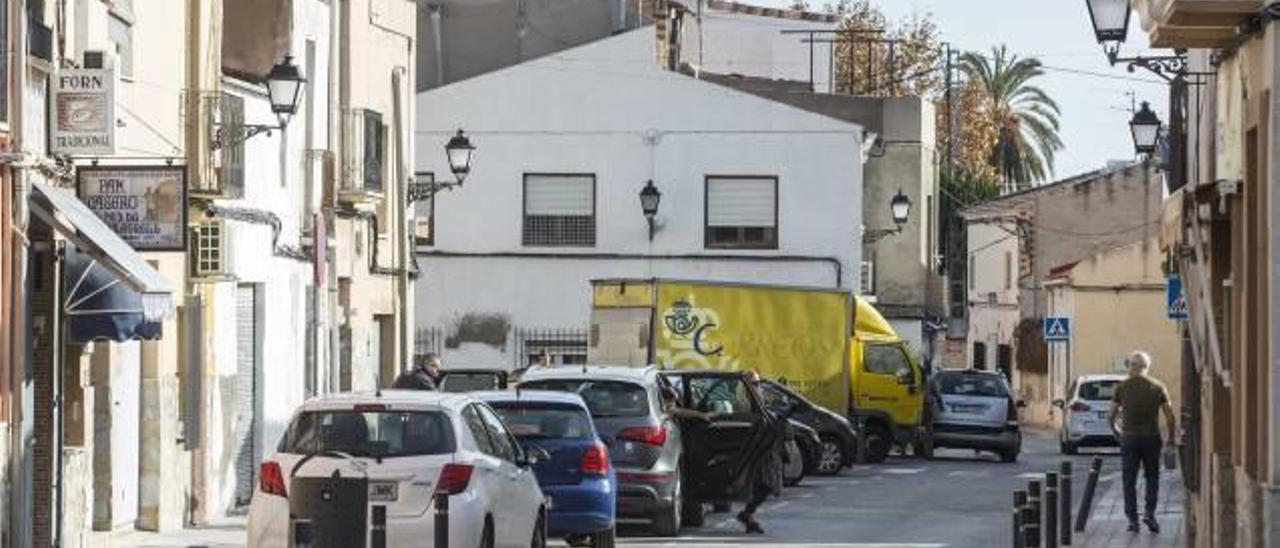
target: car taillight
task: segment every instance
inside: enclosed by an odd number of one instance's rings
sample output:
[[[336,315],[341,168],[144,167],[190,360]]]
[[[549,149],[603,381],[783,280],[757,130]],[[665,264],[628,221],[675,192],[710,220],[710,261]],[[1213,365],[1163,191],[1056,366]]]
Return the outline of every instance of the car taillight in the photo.
[[[1006,421],[1010,423],[1015,423],[1019,420],[1018,417],[1018,409],[1017,404],[1014,400],[1010,399],[1007,403]]]
[[[651,445],[660,446],[664,445],[668,435],[666,428],[659,426],[644,426],[642,427],[633,427],[624,429],[616,436],[620,439]]]
[[[607,452],[604,446],[600,443],[596,443],[586,449],[582,456],[580,467],[581,473],[585,475],[594,475],[603,476],[607,474],[609,465],[609,460]]]
[[[259,484],[260,490],[265,494],[278,496],[287,498],[287,492],[282,472],[278,463],[273,461],[265,461],[260,465]]]
[[[1086,412],[1092,409],[1088,404],[1082,401],[1077,400],[1072,403],[1069,407],[1070,410],[1074,412]]]
[[[474,466],[467,464],[448,463],[443,467],[438,478],[435,490],[435,494],[454,495],[459,494],[467,490]]]

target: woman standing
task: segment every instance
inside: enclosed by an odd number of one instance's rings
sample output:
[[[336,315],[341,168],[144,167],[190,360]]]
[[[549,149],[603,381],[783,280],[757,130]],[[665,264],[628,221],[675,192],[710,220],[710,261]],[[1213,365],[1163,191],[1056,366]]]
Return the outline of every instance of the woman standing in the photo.
[[[769,495],[778,493],[782,486],[782,468],[781,455],[787,423],[785,417],[776,416],[769,410],[765,408],[760,449],[746,458],[744,477],[748,478],[745,488],[745,508],[735,517],[743,525],[747,533],[762,534],[765,532],[754,517],[756,511]],[[760,401],[760,376],[754,370],[748,370],[743,373],[744,382],[757,396]]]

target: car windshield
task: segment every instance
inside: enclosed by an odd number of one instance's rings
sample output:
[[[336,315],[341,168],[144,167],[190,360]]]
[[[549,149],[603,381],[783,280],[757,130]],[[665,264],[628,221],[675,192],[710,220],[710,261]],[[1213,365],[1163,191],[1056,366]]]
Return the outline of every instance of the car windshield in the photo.
[[[441,391],[454,393],[500,389],[499,375],[495,373],[477,373],[446,373],[442,380]]]
[[[355,456],[385,458],[453,453],[455,446],[449,419],[441,412],[395,411],[362,412],[339,410],[302,412],[292,421],[278,449],[283,453],[302,454],[341,452]]]
[[[1092,401],[1107,401],[1112,400],[1119,381],[1115,380],[1101,380],[1082,383],[1079,389],[1079,395],[1080,399]]]
[[[943,374],[938,377],[937,385],[939,392],[946,395],[992,397],[1007,397],[1007,391],[1003,382],[998,378],[987,375],[957,374]]]
[[[591,420],[586,411],[579,407],[565,404],[518,402],[502,402],[490,404],[502,417],[512,434],[520,438],[562,439],[571,438],[594,438]]]
[[[650,414],[649,395],[642,385],[620,381],[608,381],[584,379],[549,379],[528,381],[521,384],[521,389],[559,391],[575,393],[581,396],[586,403],[593,418],[632,417],[646,416]]]

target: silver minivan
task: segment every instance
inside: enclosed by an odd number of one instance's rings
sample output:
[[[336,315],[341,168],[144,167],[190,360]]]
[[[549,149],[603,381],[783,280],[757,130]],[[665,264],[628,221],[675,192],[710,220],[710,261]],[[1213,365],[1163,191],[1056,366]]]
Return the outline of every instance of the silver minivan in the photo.
[[[1018,418],[1018,408],[1026,406],[1023,402],[1015,400],[1003,376],[997,373],[971,369],[939,371],[932,376],[929,384],[933,424],[932,447],[966,449],[995,452],[1005,462],[1016,462],[1020,453],[1022,440]]]
[[[683,520],[698,521],[702,508],[683,508],[684,493],[680,467],[683,449],[679,425],[663,411],[661,393],[670,387],[655,367],[589,366],[562,366],[531,369],[523,377],[516,389],[563,391],[577,393],[586,402],[600,437],[606,445],[618,479],[617,522],[623,523],[640,521],[651,524],[653,532],[661,536],[677,536]]]

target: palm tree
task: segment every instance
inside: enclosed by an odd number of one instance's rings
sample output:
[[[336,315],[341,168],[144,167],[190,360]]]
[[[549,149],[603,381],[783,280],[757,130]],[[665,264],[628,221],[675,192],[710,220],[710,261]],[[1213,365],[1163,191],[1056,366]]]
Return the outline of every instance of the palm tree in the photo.
[[[1040,88],[1029,83],[1034,79],[1044,74],[1040,60],[1033,58],[1021,58],[1011,53],[1003,46],[993,47],[990,58],[974,51],[961,55],[960,66],[965,75],[981,89],[989,102],[986,106],[987,113],[994,121],[999,135],[988,159],[1007,188],[1019,188],[1045,179],[1052,174],[1055,153],[1064,146],[1058,134],[1060,110],[1056,102]]]

